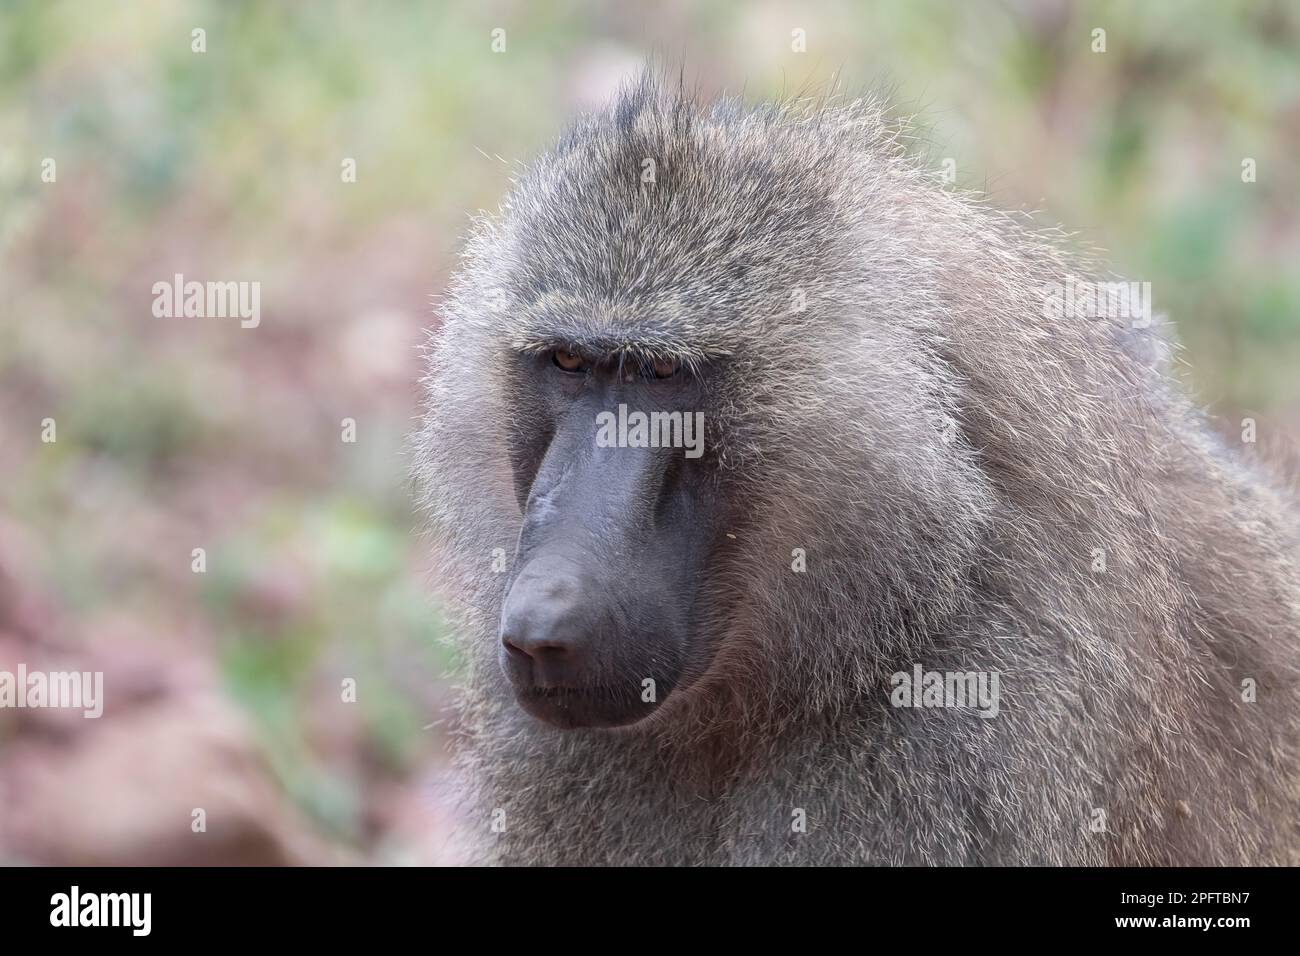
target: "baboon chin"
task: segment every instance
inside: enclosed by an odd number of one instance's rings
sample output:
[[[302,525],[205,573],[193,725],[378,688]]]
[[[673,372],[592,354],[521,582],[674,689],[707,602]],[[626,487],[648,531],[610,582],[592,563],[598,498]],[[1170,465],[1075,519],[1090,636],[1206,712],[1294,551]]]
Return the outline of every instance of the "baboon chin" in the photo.
[[[1103,270],[980,200],[950,191],[905,147],[909,133],[881,102],[701,103],[646,74],[603,111],[579,120],[521,176],[499,214],[478,220],[432,338],[415,468],[466,665],[458,762],[467,780],[467,833],[483,862],[541,864],[1253,864],[1294,862],[1300,841],[1300,581],[1293,505],[1213,436],[1170,376],[1160,323],[1113,315],[1061,291],[1096,287]]]

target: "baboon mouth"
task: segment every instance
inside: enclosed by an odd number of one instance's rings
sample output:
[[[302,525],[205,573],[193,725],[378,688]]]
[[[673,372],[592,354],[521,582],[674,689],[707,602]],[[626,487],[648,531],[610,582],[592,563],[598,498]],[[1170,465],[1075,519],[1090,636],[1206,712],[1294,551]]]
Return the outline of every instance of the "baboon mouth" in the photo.
[[[536,718],[561,729],[618,727],[638,722],[656,708],[656,703],[643,701],[638,693],[631,690],[610,685],[585,685],[556,687],[529,687],[516,690],[517,701],[523,710]]]
[[[609,685],[589,685],[587,686],[534,687],[523,691],[524,695],[551,700],[580,699],[617,700],[626,695],[626,691],[620,691]]]

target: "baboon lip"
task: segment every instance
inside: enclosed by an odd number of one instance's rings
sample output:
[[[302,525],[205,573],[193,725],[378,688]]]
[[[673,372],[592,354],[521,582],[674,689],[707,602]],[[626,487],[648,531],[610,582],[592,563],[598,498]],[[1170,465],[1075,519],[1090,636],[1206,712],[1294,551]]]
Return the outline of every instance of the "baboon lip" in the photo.
[[[617,699],[619,695],[615,687],[607,685],[577,685],[573,686],[532,686],[522,691],[526,696],[553,700],[562,700],[567,698],[590,699]]]
[[[655,709],[656,704],[643,702],[637,694],[605,685],[587,685],[583,686],[541,687],[522,688],[516,691],[518,702],[525,711],[537,719],[563,730],[582,728],[611,728],[637,723]]]

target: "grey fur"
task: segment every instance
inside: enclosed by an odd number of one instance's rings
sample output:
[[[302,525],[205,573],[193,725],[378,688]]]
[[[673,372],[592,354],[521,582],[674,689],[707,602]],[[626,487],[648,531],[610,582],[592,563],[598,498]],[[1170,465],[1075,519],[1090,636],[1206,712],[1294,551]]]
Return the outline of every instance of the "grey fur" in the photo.
[[[850,104],[700,105],[644,76],[603,113],[582,119],[521,178],[499,215],[478,221],[433,339],[416,464],[422,503],[442,544],[444,589],[459,598],[459,636],[467,658],[461,762],[475,789],[468,824],[481,860],[508,863],[1248,864],[1293,862],[1300,841],[1297,790],[1300,607],[1296,528],[1286,502],[1220,446],[1153,356],[1161,350],[1111,320],[1043,317],[1044,287],[1090,274],[1048,238],[966,196],[942,189],[906,149],[907,130],[875,99]],[[531,410],[512,406],[502,369],[509,349],[536,349],[562,327],[725,367],[708,445],[729,493],[749,506],[714,566],[701,623],[718,647],[701,679],[630,729],[559,731],[520,711],[496,666],[496,631],[506,575],[492,572],[492,549],[513,552],[521,518],[506,463],[508,423],[526,428]],[[924,668],[1001,672],[1000,715],[891,707],[890,674]],[[791,549],[807,549],[807,573],[791,571]],[[654,159],[656,183],[641,183],[644,158]],[[1245,678],[1257,682],[1257,701],[1241,700]],[[792,828],[797,809],[806,812],[807,833]]]

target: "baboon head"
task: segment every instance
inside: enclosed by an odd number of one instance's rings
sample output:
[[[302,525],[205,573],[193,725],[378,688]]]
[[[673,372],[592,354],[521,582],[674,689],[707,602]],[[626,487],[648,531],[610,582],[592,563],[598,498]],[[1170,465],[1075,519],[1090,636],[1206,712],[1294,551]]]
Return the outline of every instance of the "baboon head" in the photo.
[[[524,710],[560,728],[634,724],[699,683],[719,662],[805,654],[821,668],[842,666],[818,648],[797,648],[798,633],[742,632],[746,616],[789,601],[785,621],[834,611],[837,599],[870,593],[882,619],[844,621],[845,636],[922,611],[910,582],[913,570],[927,580],[927,599],[939,602],[963,568],[956,558],[975,498],[954,451],[940,440],[942,379],[926,368],[926,349],[909,341],[934,304],[920,282],[895,290],[886,275],[872,275],[866,230],[887,228],[864,217],[862,207],[880,173],[843,146],[860,133],[852,122],[820,129],[778,112],[744,112],[727,102],[703,109],[644,80],[603,113],[581,120],[523,174],[498,216],[481,219],[442,311],[444,323],[432,350],[422,466],[427,505],[470,568],[449,562],[448,572],[466,578],[480,633],[492,633],[496,662]],[[822,594],[791,585],[815,536]],[[514,560],[486,574],[477,557],[509,540]]]

